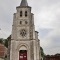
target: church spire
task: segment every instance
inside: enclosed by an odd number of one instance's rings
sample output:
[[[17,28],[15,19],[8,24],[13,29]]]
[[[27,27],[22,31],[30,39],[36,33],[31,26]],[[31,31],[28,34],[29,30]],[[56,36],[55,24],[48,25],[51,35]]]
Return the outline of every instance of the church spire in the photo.
[[[20,6],[28,6],[27,0],[22,0]]]

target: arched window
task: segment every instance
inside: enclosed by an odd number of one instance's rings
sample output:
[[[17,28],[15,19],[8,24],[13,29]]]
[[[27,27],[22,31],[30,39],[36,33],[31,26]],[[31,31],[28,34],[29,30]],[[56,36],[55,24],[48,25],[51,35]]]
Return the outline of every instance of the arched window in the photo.
[[[20,24],[22,24],[22,21],[20,21]]]
[[[25,21],[25,25],[26,24],[29,22]]]
[[[25,11],[25,17],[27,17],[27,11]]]
[[[20,11],[20,17],[22,17],[22,11]]]

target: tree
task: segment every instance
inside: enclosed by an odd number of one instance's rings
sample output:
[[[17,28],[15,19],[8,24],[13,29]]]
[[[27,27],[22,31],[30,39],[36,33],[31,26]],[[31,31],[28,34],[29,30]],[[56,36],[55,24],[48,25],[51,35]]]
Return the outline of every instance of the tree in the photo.
[[[12,40],[11,39],[11,35],[6,39],[0,38],[0,43],[3,44],[4,44],[4,46],[8,48],[8,41]]]
[[[8,48],[8,39],[5,39],[4,45]]]
[[[11,38],[11,34],[6,40],[5,38],[5,42],[4,44],[8,49],[8,43],[9,45]]]
[[[43,57],[43,60],[44,60],[45,55],[42,47],[40,47],[41,53],[41,57]]]
[[[44,56],[44,52],[42,47],[40,47],[41,53],[42,58]]]
[[[3,44],[3,38],[0,38],[0,43]]]

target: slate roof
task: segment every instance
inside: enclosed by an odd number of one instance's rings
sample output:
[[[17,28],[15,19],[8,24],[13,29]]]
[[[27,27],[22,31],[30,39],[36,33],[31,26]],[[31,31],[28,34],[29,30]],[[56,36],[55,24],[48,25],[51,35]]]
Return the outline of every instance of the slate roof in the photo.
[[[27,0],[22,0],[20,6],[28,6]]]

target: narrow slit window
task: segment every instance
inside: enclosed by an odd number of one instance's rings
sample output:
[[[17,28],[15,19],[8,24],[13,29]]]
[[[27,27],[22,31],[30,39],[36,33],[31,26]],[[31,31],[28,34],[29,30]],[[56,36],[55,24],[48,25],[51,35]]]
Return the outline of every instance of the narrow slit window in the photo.
[[[20,11],[20,17],[22,17],[22,11]]]
[[[25,17],[27,17],[27,11],[25,11]]]
[[[25,25],[26,24],[29,22],[25,21]]]
[[[22,21],[20,21],[20,24],[22,24]]]

